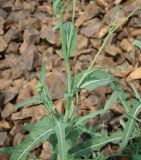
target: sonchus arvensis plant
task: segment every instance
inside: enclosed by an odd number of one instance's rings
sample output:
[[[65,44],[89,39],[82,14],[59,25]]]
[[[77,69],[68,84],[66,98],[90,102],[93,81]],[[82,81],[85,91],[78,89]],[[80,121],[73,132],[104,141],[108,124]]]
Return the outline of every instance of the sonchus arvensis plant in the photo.
[[[84,70],[77,74],[72,77],[71,70],[71,63],[70,59],[71,55],[75,53],[77,44],[77,30],[75,26],[75,20],[76,0],[54,0],[53,3],[54,13],[58,19],[58,23],[56,27],[55,26],[56,30],[60,31],[61,43],[62,45],[60,57],[64,59],[66,66],[67,80],[67,84],[64,96],[66,100],[66,106],[64,115],[60,115],[57,111],[55,106],[49,94],[48,87],[46,83],[46,64],[42,64],[41,71],[40,79],[39,83],[35,86],[36,91],[39,92],[39,96],[35,98],[27,100],[17,105],[17,110],[29,104],[38,105],[42,103],[49,114],[34,124],[24,124],[25,127],[29,133],[22,143],[18,145],[13,147],[3,148],[0,150],[10,155],[10,160],[26,160],[29,158],[36,159],[36,155],[32,155],[32,151],[34,147],[46,141],[48,141],[52,146],[52,151],[51,160],[70,160],[95,159],[99,159],[103,160],[113,155],[105,155],[102,149],[107,145],[114,144],[118,144],[117,155],[121,153],[126,147],[129,141],[134,138],[140,136],[140,130],[138,126],[138,121],[139,121],[137,117],[140,111],[141,107],[141,99],[138,93],[133,84],[131,85],[135,94],[135,98],[130,99],[130,95],[125,92],[117,79],[112,75],[108,73],[106,69],[99,68],[95,66],[95,63],[97,58],[105,46],[107,42],[113,33],[133,15],[138,9],[134,11],[127,17],[123,20],[115,23],[112,20],[109,26],[109,30],[107,35],[103,41],[103,43],[101,47],[95,56],[87,70]],[[76,111],[78,106],[77,101],[79,97],[79,92],[83,89],[90,91],[102,86],[107,86],[105,85],[111,86],[112,90],[112,94],[106,102],[102,109],[91,112],[85,116],[79,117],[77,116]],[[99,130],[94,126],[90,128],[87,120],[95,117],[109,112],[111,107],[114,103],[119,103],[123,106],[124,113],[119,123],[121,124],[121,129],[118,129],[112,133],[109,134],[107,130]],[[64,22],[64,15],[67,10],[72,5],[72,16],[70,21]],[[83,134],[87,134],[89,138],[83,142],[82,137]],[[75,96],[76,101],[73,100]]]

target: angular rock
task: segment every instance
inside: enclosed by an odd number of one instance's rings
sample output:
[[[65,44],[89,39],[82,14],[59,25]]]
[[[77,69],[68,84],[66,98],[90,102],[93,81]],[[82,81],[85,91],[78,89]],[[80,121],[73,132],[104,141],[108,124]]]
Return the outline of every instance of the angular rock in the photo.
[[[79,35],[78,37],[78,41],[77,45],[78,43],[77,47],[78,51],[85,49],[88,47],[88,38],[82,35]]]
[[[30,93],[31,90],[29,86],[30,85],[24,85],[20,91],[17,99],[17,103],[19,103],[26,100],[26,99],[31,98],[31,91]]]
[[[0,36],[0,52],[2,52],[7,48],[7,44],[5,40],[4,40],[2,36]]]
[[[47,142],[43,143],[42,149],[43,148],[39,157],[42,159],[50,159],[51,155],[51,153],[52,149],[50,148],[52,148],[50,143],[46,141]]]
[[[4,109],[3,109],[1,114],[2,118],[5,118],[9,116],[16,110],[15,106],[11,103],[7,103],[4,107]]]
[[[126,39],[123,39],[120,44],[120,46],[124,51],[129,52],[133,51],[134,49],[133,45]]]
[[[109,4],[108,5],[108,1],[98,0],[96,0],[96,3],[101,6],[105,8],[108,8]]]
[[[20,133],[17,133],[14,138],[13,145],[14,146],[21,144],[22,141],[24,137],[24,135]]]
[[[140,67],[135,69],[134,68],[134,72],[133,70],[128,77],[129,80],[141,79],[141,68]]]
[[[7,133],[5,132],[0,132],[0,146],[4,146],[5,143],[7,138]]]
[[[11,13],[8,17],[7,19],[7,23],[19,23],[19,22],[24,20],[28,18],[30,15],[31,14],[27,11],[21,10],[19,11],[15,11],[11,12]]]
[[[20,21],[18,27],[19,27],[19,31],[24,31],[30,28],[38,29],[38,31],[41,27],[41,24],[39,20],[35,18],[31,17],[28,18],[23,21]]]
[[[114,104],[111,108],[111,110],[120,114],[123,114],[124,110],[123,112],[123,107],[119,104]]]
[[[111,23],[111,19],[112,21],[112,23],[117,25],[118,24],[124,20],[125,20],[126,16],[126,13],[124,9],[122,8],[119,9],[114,16],[114,17],[113,19],[113,14],[116,9],[117,6],[113,7],[111,7],[111,10],[110,8],[104,16],[103,22],[104,20],[107,24]]]
[[[0,90],[3,90],[10,86],[12,84],[12,80],[4,79],[0,79]]]
[[[10,129],[10,133],[13,137],[18,133],[24,134],[26,131],[26,130],[23,124],[15,124],[11,130]]]
[[[4,70],[3,70],[1,74],[4,79],[10,79],[11,75],[11,69],[6,69]]]
[[[4,38],[6,42],[6,43],[10,43],[9,42],[14,40],[18,38],[19,34],[18,36],[18,32],[14,29],[11,28],[5,33]]]
[[[0,123],[0,129],[1,131],[4,130],[10,129],[10,124],[5,120],[1,120]]]
[[[136,1],[131,1],[130,3],[127,1],[124,6],[124,9],[127,15],[128,14],[130,13],[136,9],[137,9],[137,7],[141,6],[141,1],[139,0],[134,0]]]
[[[3,35],[4,33],[4,25],[6,21],[5,19],[0,17],[0,35]]]
[[[112,56],[116,56],[117,54],[121,54],[122,53],[121,49],[117,47],[114,45],[106,45],[105,50],[108,54]]]
[[[114,4],[117,5],[118,5],[124,0],[115,0]]]
[[[50,43],[58,46],[60,45],[59,37],[58,33],[53,31],[53,29],[52,25],[47,25],[49,26],[45,25],[42,25],[41,33],[40,36],[41,38],[46,40]]]
[[[51,71],[53,68],[53,61],[54,57],[53,54],[54,48],[53,47],[49,47],[43,54],[43,59],[45,64],[46,62],[46,68],[47,72]]]
[[[132,17],[132,18],[129,23],[129,26],[133,27],[137,27],[140,28],[141,26],[141,17]],[[135,28],[135,30],[136,30],[136,29]]]
[[[2,9],[3,9],[8,12],[10,12],[12,10],[13,2],[11,1],[6,1],[8,2],[4,2],[2,5]]]
[[[28,1],[24,1],[22,5],[24,10],[26,11],[30,11],[28,12],[33,13],[34,12],[37,5],[38,5],[37,1],[30,1],[30,4]]]
[[[65,86],[66,80],[65,76],[60,72],[54,71],[51,73],[47,74],[46,79],[46,81],[49,87],[49,92],[52,98],[53,99],[57,99],[63,97],[64,93]]]
[[[59,99],[59,100],[54,101],[54,106],[55,104],[56,110],[59,112],[57,113],[63,114],[64,108],[63,103],[63,99]]]
[[[0,17],[4,19],[6,19],[7,15],[8,15],[6,11],[4,11],[1,7],[0,10]]]
[[[79,27],[86,21],[90,20],[91,19],[96,16],[99,12],[99,8],[95,2],[94,1],[90,1],[90,2],[85,8],[84,12],[80,15],[76,21],[76,26]]]
[[[141,35],[141,29],[134,29],[131,33],[132,36],[136,36]]]
[[[26,53],[26,49],[31,45],[32,45],[37,42],[39,41],[39,34],[37,30],[33,28],[29,28],[25,30],[23,36],[23,42],[21,46],[20,47],[20,52],[21,54],[25,54]]]
[[[22,67],[21,57],[17,54],[9,54],[5,56],[6,59],[6,63],[9,69],[10,66],[12,74],[12,79],[20,78],[21,76],[24,72],[23,68]]]
[[[0,151],[0,156],[2,160],[9,160],[9,156],[1,152]]]
[[[35,62],[40,59],[37,58],[39,58],[38,55],[37,50],[35,46],[36,45],[31,45],[26,48],[25,49],[21,57],[22,63],[22,68],[25,70],[32,71],[35,65]]]
[[[82,28],[81,33],[85,35],[87,37],[92,37],[97,38],[97,33],[99,32],[103,25],[101,21],[102,20],[97,19],[99,18],[95,18],[86,23],[84,27]]]
[[[18,53],[19,47],[20,44],[15,42],[10,42],[6,51],[6,53]]]
[[[32,117],[36,119],[37,120],[41,119],[42,117],[48,114],[46,110],[43,105],[38,105],[40,106],[34,106],[29,108],[25,108],[22,110],[16,113],[12,114],[11,119],[14,120],[19,120]]]
[[[97,105],[99,100],[97,96],[92,95],[90,96],[84,100],[83,101],[80,106],[82,110],[83,109],[87,109],[94,110],[94,109]]]
[[[99,49],[102,43],[102,40],[100,39],[90,39],[90,43],[92,44],[93,48],[98,49]]]
[[[4,93],[4,104],[8,103],[10,101],[14,98],[15,98],[15,97],[18,93],[18,88],[16,87],[9,87],[9,89],[8,87]]]
[[[4,97],[3,93],[0,92],[0,106],[1,108],[4,102]]]

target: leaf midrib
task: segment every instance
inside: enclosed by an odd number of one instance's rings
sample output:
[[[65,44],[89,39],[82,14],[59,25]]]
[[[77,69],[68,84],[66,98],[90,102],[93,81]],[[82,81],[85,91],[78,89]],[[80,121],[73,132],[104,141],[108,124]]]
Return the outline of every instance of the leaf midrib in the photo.
[[[97,147],[100,145],[101,145],[111,142],[122,139],[122,136],[118,137],[108,140],[104,142],[102,142],[98,144],[90,146],[86,148],[82,149],[72,155],[74,156],[80,152],[80,153],[84,151],[92,148]]]
[[[50,129],[48,130],[43,133],[32,142],[22,153],[18,158],[17,160],[21,160],[19,159],[31,148],[29,147],[33,147],[32,146],[36,141],[49,132],[53,131],[53,129]]]

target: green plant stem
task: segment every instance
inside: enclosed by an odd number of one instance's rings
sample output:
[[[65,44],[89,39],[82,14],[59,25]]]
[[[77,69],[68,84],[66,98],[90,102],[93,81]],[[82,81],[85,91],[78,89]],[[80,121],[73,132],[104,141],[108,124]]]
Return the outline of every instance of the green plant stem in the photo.
[[[69,60],[66,60],[66,67],[67,71],[68,83],[68,93],[70,96],[71,92],[71,75],[70,64]]]
[[[67,76],[67,82],[68,80],[67,85],[68,85],[67,88],[67,101],[66,110],[65,114],[64,121],[67,121],[68,120],[70,111],[72,98],[71,89],[71,83],[72,79],[71,81],[71,75],[70,64],[69,60],[64,61],[66,62]]]
[[[70,116],[71,112],[72,99],[71,82],[72,82],[71,78],[72,80],[71,76],[70,63],[69,59],[64,61],[66,62],[66,65],[67,70],[68,86],[67,101],[66,110],[65,114],[64,121],[68,121],[68,119],[71,115]],[[68,43],[67,54],[69,55],[68,58],[70,55],[71,44],[73,31],[73,26],[71,26],[71,29]],[[72,19],[72,23],[74,26],[75,17],[76,1],[77,0],[73,0],[73,10]]]
[[[67,86],[67,101],[66,110],[65,114],[64,121],[67,121],[69,116],[69,112],[71,104],[71,98],[72,100],[71,93],[71,77],[70,64],[69,59],[65,59],[65,61],[67,72],[67,81],[68,79]],[[63,23],[63,10],[58,17],[60,26],[60,33],[62,45],[62,51],[65,55],[67,51],[66,50],[64,43],[65,42],[64,38]]]

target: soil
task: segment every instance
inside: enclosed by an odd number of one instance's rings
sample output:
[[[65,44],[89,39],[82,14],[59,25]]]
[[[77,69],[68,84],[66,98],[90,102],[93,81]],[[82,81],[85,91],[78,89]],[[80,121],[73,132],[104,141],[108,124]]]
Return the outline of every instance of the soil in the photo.
[[[63,96],[66,80],[65,64],[63,60],[60,56],[60,47],[61,45],[59,35],[58,33],[53,31],[53,27],[57,24],[57,20],[54,14],[51,0],[0,0],[0,147],[10,146],[14,146],[21,143],[25,136],[24,123],[33,123],[40,119],[44,116],[48,114],[45,110],[42,105],[36,106],[25,106],[25,108],[16,111],[15,104],[31,97],[35,97],[39,94],[33,89],[38,82],[42,62],[46,62],[46,68],[47,72],[46,77],[52,99],[59,113],[63,114],[65,109],[65,101]],[[108,31],[108,26],[112,17],[113,11],[118,5],[120,9],[118,11],[114,21],[118,22],[130,13],[136,8],[141,5],[141,0],[86,0],[77,0],[76,17],[76,25],[78,32],[78,44],[76,53],[71,58],[71,64],[72,74],[75,74],[87,68],[101,45],[104,38]],[[131,92],[131,88],[129,86],[129,82],[133,80],[136,87],[141,94],[140,79],[141,81],[141,50],[138,48],[133,46],[132,43],[135,39],[141,40],[141,12],[136,12],[134,16],[127,21],[110,39],[103,52],[99,57],[95,65],[105,68],[108,68],[110,72],[116,76],[123,85],[125,90]],[[102,87],[90,92],[83,90],[80,93],[78,113],[80,115],[84,115],[98,107],[101,108],[105,102],[107,95],[111,94],[111,89],[108,87]],[[120,105],[114,105],[112,109],[116,115],[108,115],[106,118],[102,118],[101,123],[108,127],[106,122],[108,121],[112,130],[119,128],[118,120],[116,116],[117,114],[122,116],[122,109]],[[40,148],[38,152],[38,160],[47,160],[50,156],[50,145],[46,141]],[[6,160],[10,159],[6,155],[0,154],[0,160]],[[65,16],[65,20],[70,18],[70,11]],[[97,119],[95,119],[90,121],[94,124]],[[123,69],[118,69],[122,67]]]

